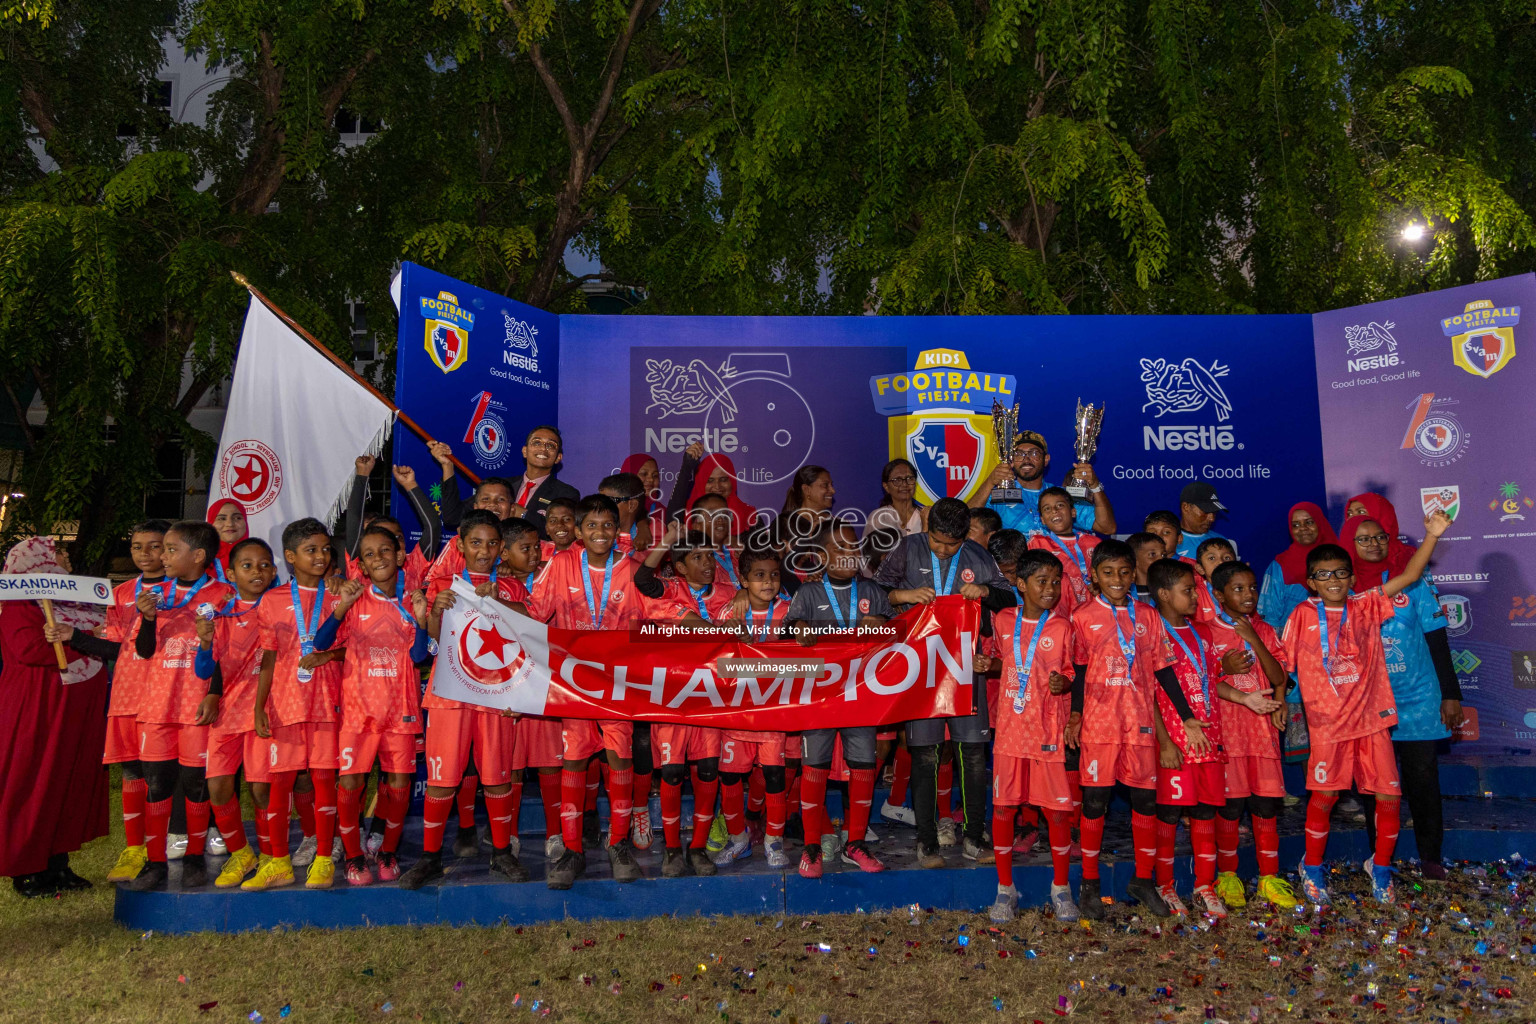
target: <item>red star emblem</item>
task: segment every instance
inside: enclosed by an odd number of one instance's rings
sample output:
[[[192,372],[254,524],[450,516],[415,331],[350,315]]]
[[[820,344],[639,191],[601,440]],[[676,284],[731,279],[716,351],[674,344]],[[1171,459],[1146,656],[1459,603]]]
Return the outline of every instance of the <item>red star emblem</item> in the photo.
[[[257,458],[253,456],[247,456],[244,461],[233,466],[236,478],[231,486],[231,490],[247,496],[255,494],[260,490],[265,478],[266,469],[263,463]]]
[[[494,656],[498,661],[503,660],[505,647],[510,642],[508,638],[502,636],[493,626],[489,628],[476,628],[472,631],[478,635],[480,642],[479,657]]]

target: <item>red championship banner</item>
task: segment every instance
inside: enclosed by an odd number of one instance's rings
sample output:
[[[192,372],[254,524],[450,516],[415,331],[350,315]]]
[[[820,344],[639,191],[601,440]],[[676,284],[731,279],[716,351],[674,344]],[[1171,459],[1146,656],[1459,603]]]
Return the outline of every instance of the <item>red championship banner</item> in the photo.
[[[789,732],[820,728],[864,726],[969,714],[973,708],[972,663],[980,612],[978,603],[950,595],[899,616],[876,632],[823,638],[809,648],[794,642],[754,643],[738,636],[686,634],[667,636],[665,625],[629,631],[576,631],[550,628],[477,595],[461,577],[452,583],[458,601],[444,615],[431,685],[438,696],[526,714],[569,718],[682,722],[710,727]]]

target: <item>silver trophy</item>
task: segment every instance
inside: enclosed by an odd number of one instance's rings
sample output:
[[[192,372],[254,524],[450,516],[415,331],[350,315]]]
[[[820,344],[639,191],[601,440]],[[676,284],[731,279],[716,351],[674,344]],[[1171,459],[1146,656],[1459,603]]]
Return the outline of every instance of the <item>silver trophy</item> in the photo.
[[[1091,462],[1095,456],[1102,425],[1104,410],[1102,405],[1096,408],[1090,404],[1086,406],[1078,399],[1074,421],[1075,461],[1081,463]],[[1065,488],[1076,500],[1088,501],[1088,488],[1078,480],[1075,471],[1067,479]]]
[[[1010,408],[1006,408],[999,402],[994,400],[992,408],[993,431],[998,448],[998,458],[1003,465],[1011,467],[1016,438],[1018,433],[1017,425],[1019,409],[1016,403]],[[1019,503],[1023,501],[1023,490],[1013,475],[991,490],[989,497],[991,502],[1000,504]]]

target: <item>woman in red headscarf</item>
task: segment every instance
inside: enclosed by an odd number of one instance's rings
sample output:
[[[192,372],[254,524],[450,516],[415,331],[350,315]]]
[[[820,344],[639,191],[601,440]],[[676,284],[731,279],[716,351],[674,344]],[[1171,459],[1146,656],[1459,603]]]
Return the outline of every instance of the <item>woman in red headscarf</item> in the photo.
[[[1321,507],[1311,502],[1299,502],[1291,507],[1287,523],[1292,543],[1277,555],[1266,571],[1262,584],[1258,612],[1278,632],[1282,630],[1292,610],[1311,596],[1305,582],[1307,554],[1322,543],[1337,543],[1337,538]]]
[[[1341,536],[1347,530],[1351,520],[1363,516],[1376,521],[1389,536],[1389,545],[1386,562],[1389,578],[1401,573],[1418,548],[1401,541],[1398,518],[1392,503],[1380,494],[1366,492],[1350,498],[1346,505],[1345,521],[1341,526]],[[1346,546],[1352,553],[1354,548]]]
[[[55,650],[45,637],[46,618],[38,601],[0,601],[0,877],[11,877],[18,894],[37,896],[90,885],[69,869],[68,855],[91,840],[108,834],[108,776],[101,763],[106,737],[107,674],[101,661],[66,647],[66,668],[60,671]],[[6,556],[3,573],[68,573],[68,560],[50,537],[29,537],[16,544]],[[88,604],[54,603],[55,619],[87,634],[104,620],[104,610]]]
[[[684,451],[684,457],[667,509],[667,519],[679,518],[692,510],[695,503],[705,494],[715,494],[724,499],[731,519],[730,537],[738,537],[754,524],[756,509],[742,501],[737,494],[737,478],[733,462],[726,456],[718,454],[705,455],[702,443],[696,442]]]
[[[213,565],[214,574],[222,582],[229,582],[226,577],[229,555],[234,545],[248,538],[248,524],[246,510],[240,502],[228,497],[217,500],[210,505],[206,516],[207,522],[214,527],[220,537],[220,548]]]

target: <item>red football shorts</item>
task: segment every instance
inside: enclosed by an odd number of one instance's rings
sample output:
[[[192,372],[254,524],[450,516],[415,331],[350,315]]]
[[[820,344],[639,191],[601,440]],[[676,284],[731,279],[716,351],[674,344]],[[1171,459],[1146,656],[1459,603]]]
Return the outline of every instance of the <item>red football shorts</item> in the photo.
[[[533,716],[523,716],[516,723],[516,743],[513,759],[513,771],[520,771],[526,767],[539,768],[561,767],[564,758],[562,720]]]
[[[1308,761],[1306,789],[1322,791],[1342,791],[1353,786],[1363,793],[1393,796],[1400,795],[1401,789],[1394,749],[1388,731],[1384,729],[1362,737],[1331,743],[1312,742]]]
[[[222,731],[209,727],[206,774],[210,778],[233,776],[243,767],[246,781],[264,783],[269,781],[269,754],[270,741],[259,738],[253,729],[234,731]]]
[[[340,774],[368,774],[376,758],[385,773],[414,775],[416,768],[416,733],[381,733],[361,731],[339,733],[337,769]]]
[[[268,742],[268,764],[270,772],[293,772],[309,769],[335,770],[338,756],[338,727],[336,722],[304,722],[271,727],[271,736]]]
[[[1249,796],[1272,797],[1282,797],[1286,795],[1280,759],[1253,755],[1241,755],[1229,758],[1226,768],[1226,795],[1228,799],[1244,798]]]
[[[482,786],[498,786],[510,782],[516,742],[516,720],[510,717],[463,708],[433,708],[429,711],[426,732],[426,762],[429,786],[456,788],[462,781],[472,753]]]
[[[665,723],[653,723],[651,743],[653,760],[657,766],[686,763],[721,756],[722,730],[716,728],[694,727]]]
[[[756,742],[726,738],[720,738],[720,755],[719,770],[727,772],[745,774],[750,772],[754,765],[773,766],[783,766],[785,759],[785,736],[778,733],[772,740]]]
[[[993,802],[996,806],[1033,806],[1048,810],[1071,811],[1074,803],[1064,763],[1034,760],[994,752]]]
[[[1220,762],[1203,762],[1194,764],[1186,764],[1178,769],[1159,769],[1156,781],[1156,802],[1166,806],[1192,806],[1199,804],[1219,807],[1226,802],[1226,765]]]
[[[576,719],[562,719],[563,757],[564,761],[582,761],[604,750],[610,751],[620,759],[632,759],[633,722],[599,721]]]
[[[1081,746],[1079,760],[1080,780],[1082,787],[1106,787],[1119,783],[1132,788],[1155,789],[1158,777],[1157,749],[1152,746],[1131,745],[1117,742],[1101,743],[1083,742]]]
[[[136,717],[132,715],[108,716],[103,764],[112,764],[138,760],[140,755],[140,741]]]
[[[169,723],[139,723],[139,760],[149,762],[177,761],[183,765],[191,767],[204,767],[207,759],[209,727]]]

